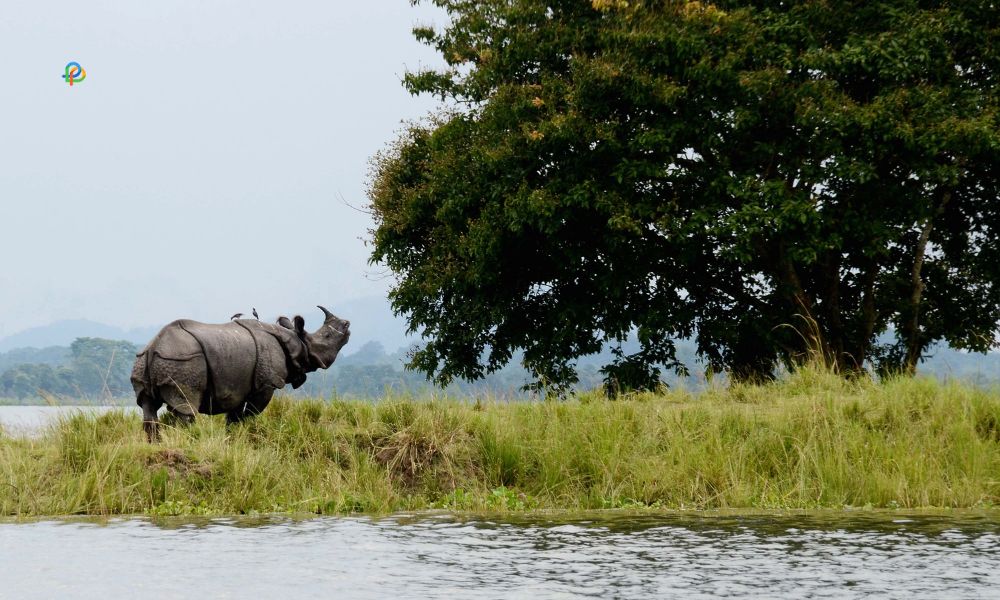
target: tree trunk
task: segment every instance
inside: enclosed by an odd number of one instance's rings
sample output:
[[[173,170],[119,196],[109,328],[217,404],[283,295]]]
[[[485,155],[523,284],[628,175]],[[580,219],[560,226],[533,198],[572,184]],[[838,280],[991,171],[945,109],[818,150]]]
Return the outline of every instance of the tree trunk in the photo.
[[[915,374],[917,364],[922,354],[923,346],[920,340],[919,329],[919,311],[924,285],[922,277],[922,269],[925,259],[927,245],[934,226],[934,220],[943,213],[951,197],[951,192],[945,192],[937,209],[927,220],[924,224],[915,251],[915,256],[911,274],[911,295],[909,301],[909,319],[904,328],[906,337],[907,349],[904,365],[904,372],[910,375]]]
[[[865,273],[861,303],[861,328],[857,342],[854,358],[857,370],[864,369],[864,362],[868,359],[877,318],[875,299],[875,286],[878,274],[878,264],[873,259],[871,264]]]
[[[825,340],[811,300],[803,288],[795,266],[788,256],[783,243],[779,243],[777,264],[779,277],[786,298],[792,305],[802,319],[801,323],[796,322],[794,326],[801,336],[804,342],[803,362],[814,360],[821,361],[824,365],[828,364],[830,352]]]
[[[841,317],[840,294],[840,272],[842,257],[840,251],[830,251],[827,256],[824,271],[826,282],[826,288],[823,303],[824,311],[827,315],[829,322],[827,336],[829,349],[831,354],[832,364],[838,372],[846,372],[850,360],[845,354],[843,321]]]

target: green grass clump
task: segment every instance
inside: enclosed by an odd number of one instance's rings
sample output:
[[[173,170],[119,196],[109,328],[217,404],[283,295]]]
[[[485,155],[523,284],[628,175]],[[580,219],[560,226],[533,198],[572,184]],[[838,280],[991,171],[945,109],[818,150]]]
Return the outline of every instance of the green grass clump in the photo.
[[[805,371],[773,384],[710,389],[697,395],[683,390],[633,395],[611,402],[596,394],[583,394],[564,402],[467,402],[460,399],[391,397],[378,402],[277,399],[260,417],[228,429],[221,418],[200,417],[192,427],[163,426],[162,444],[146,444],[138,416],[119,412],[67,417],[36,438],[0,435],[0,515],[133,514],[376,513],[424,509],[503,512],[542,509],[652,508],[657,509],[746,509],[876,507],[902,508],[995,506],[1000,500],[1000,395],[926,379],[898,379],[879,383]]]

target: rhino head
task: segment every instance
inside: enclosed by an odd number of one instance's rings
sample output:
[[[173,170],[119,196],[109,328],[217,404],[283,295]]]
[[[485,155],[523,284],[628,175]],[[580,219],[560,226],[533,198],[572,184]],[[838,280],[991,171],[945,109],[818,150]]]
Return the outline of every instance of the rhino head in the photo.
[[[283,326],[294,331],[307,348],[310,365],[309,371],[328,368],[334,361],[342,347],[348,342],[350,335],[350,322],[336,316],[322,306],[317,306],[325,315],[324,324],[311,334],[305,330],[305,322],[303,317],[297,315],[290,321],[284,317],[279,318],[278,323]]]

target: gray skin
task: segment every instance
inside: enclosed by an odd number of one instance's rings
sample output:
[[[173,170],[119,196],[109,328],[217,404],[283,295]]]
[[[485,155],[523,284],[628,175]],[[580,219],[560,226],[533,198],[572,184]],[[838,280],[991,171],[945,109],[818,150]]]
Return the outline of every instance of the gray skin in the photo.
[[[292,320],[282,317],[274,324],[242,319],[223,324],[206,324],[188,320],[177,320],[165,326],[136,358],[131,379],[138,405],[143,409],[144,429],[150,442],[159,441],[157,411],[164,405],[184,423],[193,423],[196,414],[227,414],[227,423],[235,423],[261,412],[270,401],[275,390],[289,383],[298,388],[305,380],[306,374],[331,365],[350,337],[349,322],[339,318],[320,306],[325,316],[324,324],[311,334],[304,330],[304,318],[297,316]]]

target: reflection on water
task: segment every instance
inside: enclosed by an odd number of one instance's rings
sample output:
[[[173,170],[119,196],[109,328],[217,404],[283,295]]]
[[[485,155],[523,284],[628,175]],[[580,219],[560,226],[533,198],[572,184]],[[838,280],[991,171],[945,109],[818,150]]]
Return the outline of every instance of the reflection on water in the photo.
[[[501,597],[811,597],[968,598],[989,596],[1000,591],[1000,516],[995,513],[951,513],[943,515],[909,515],[865,512],[747,516],[604,514],[590,518],[534,518],[493,520],[424,514],[380,519],[355,518],[166,520],[58,521],[0,524],[1,597],[151,598],[406,597],[496,598]]]

